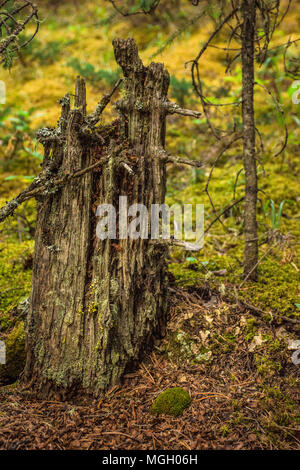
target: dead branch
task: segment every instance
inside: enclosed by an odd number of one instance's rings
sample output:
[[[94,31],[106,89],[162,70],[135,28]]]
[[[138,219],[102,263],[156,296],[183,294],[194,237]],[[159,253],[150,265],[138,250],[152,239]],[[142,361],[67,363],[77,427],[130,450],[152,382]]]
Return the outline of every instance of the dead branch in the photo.
[[[64,139],[64,135],[66,128],[67,119],[69,115],[70,111],[70,97],[68,93],[58,102],[62,105],[62,109],[61,116],[57,128],[46,128],[40,129],[37,133],[37,139],[44,145],[47,143],[56,141],[62,143],[63,143]],[[102,113],[110,101],[113,95],[116,91],[122,82],[122,79],[119,79],[109,93],[103,96],[103,97],[98,104],[94,112],[85,118],[83,123],[79,131],[82,136],[86,136],[91,137],[92,130],[98,122]],[[98,136],[101,139],[102,138]]]
[[[236,297],[236,300],[238,304],[249,310],[253,313],[256,314],[269,316],[274,317],[276,317],[283,320],[283,321],[288,322],[294,324],[300,324],[300,320],[295,319],[280,315],[281,314],[276,314],[272,312],[267,312],[261,309],[260,308],[246,302],[238,297]]]
[[[42,195],[50,195],[61,186],[73,179],[82,176],[106,163],[112,155],[107,155],[106,157],[87,167],[69,174],[67,173],[60,177],[55,179],[45,177],[45,172],[42,172],[31,185],[10,201],[5,204],[0,210],[0,222],[3,222],[8,216],[13,215],[15,210],[25,201]],[[117,147],[114,152],[115,154],[121,149]]]
[[[162,158],[164,159],[166,163],[172,163],[176,165],[185,165],[192,166],[197,168],[201,168],[205,165],[199,161],[187,159],[177,156],[173,156],[166,153],[166,156]]]
[[[171,239],[167,239],[151,240],[150,241],[155,244],[165,245],[172,246],[178,246],[185,249],[185,250],[192,251],[198,251],[202,250],[203,246],[189,242],[188,242],[181,240],[175,239],[171,237]]]
[[[122,79],[119,79],[109,93],[103,97],[97,106],[94,112],[87,117],[87,121],[89,125],[95,126],[98,122],[102,113],[110,101],[113,95],[123,81]]]

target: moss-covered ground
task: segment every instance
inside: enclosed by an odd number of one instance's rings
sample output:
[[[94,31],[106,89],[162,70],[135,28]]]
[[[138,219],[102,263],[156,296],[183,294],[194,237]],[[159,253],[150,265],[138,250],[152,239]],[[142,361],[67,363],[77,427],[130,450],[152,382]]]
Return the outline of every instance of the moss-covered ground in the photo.
[[[159,395],[154,401],[151,407],[151,413],[158,415],[164,414],[174,416],[178,416],[182,415],[183,411],[190,405],[191,399],[187,391],[180,387],[174,387],[166,390],[159,394]]]

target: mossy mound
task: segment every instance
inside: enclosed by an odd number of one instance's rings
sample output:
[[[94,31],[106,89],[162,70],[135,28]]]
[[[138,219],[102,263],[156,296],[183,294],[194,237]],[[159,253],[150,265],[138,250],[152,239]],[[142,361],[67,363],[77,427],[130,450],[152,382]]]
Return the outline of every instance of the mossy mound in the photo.
[[[13,325],[11,325],[10,320],[12,317],[10,312],[19,304],[22,299],[27,298],[30,292],[31,286],[32,271],[31,266],[27,264],[32,257],[34,240],[26,240],[20,243],[9,232],[17,229],[14,219],[9,218],[1,226],[2,231],[0,238],[1,249],[0,250],[0,331],[9,331]],[[5,200],[0,198],[0,207],[4,204]]]
[[[25,363],[25,338],[24,323],[21,321],[15,326],[5,339],[6,351],[6,365],[0,365],[0,380],[3,384],[12,383],[17,380],[24,367]]]
[[[156,415],[165,414],[175,416],[179,416],[183,413],[184,409],[190,405],[191,401],[190,395],[187,391],[180,387],[173,387],[175,388],[170,388],[161,393],[155,400],[151,408],[151,413]]]

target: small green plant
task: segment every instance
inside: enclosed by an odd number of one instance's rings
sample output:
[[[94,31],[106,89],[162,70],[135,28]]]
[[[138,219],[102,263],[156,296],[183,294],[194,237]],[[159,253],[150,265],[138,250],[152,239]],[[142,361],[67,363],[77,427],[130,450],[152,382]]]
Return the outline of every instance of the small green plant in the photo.
[[[230,427],[227,425],[223,425],[220,429],[221,433],[223,437],[227,437],[230,433]]]
[[[7,119],[11,124],[12,133],[14,134],[17,131],[25,133],[28,133],[30,130],[30,122],[32,114],[34,110],[33,108],[27,111],[25,110],[19,109],[14,116],[9,117],[8,115]],[[4,141],[5,142],[9,141],[10,136],[8,135]]]
[[[259,78],[260,78],[266,83],[271,81],[275,81],[276,85],[276,91],[277,97],[279,102],[282,103],[283,91],[284,91],[283,84],[286,78],[286,74],[280,66],[284,52],[284,48],[279,48],[268,51],[265,60],[257,74]],[[259,55],[257,59],[259,63],[261,59]]]
[[[280,205],[279,206],[278,212],[276,212],[274,200],[267,200],[265,204],[263,206],[263,223],[264,223],[267,216],[270,216],[271,222],[272,230],[276,230],[280,227],[283,208],[284,205],[286,201],[285,200],[281,201]],[[270,208],[270,213],[269,210],[269,206]]]

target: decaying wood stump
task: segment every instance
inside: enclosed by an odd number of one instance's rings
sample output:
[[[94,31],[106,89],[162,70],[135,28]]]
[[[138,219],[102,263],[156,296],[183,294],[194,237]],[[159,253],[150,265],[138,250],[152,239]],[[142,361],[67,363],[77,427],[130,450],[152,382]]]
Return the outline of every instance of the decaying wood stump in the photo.
[[[131,40],[114,40],[116,62],[121,66],[125,79],[125,96],[116,104],[120,118],[108,126],[96,126],[105,103],[102,101],[92,115],[86,116],[86,96],[84,80],[77,78],[74,109],[70,107],[69,96],[61,99],[62,113],[57,129],[42,129],[38,136],[45,149],[43,171],[51,178],[65,180],[65,184],[49,186],[39,198],[32,288],[29,317],[27,324],[27,360],[24,377],[43,397],[59,393],[64,396],[76,391],[83,391],[95,395],[117,383],[124,372],[139,358],[142,351],[152,344],[154,337],[164,334],[167,312],[167,294],[166,247],[146,239],[99,240],[96,236],[96,209],[99,204],[110,203],[119,208],[119,196],[128,196],[128,205],[139,203],[150,209],[151,204],[165,202],[165,161],[161,156],[164,148],[166,114],[170,105],[167,99],[169,76],[161,63],[145,67],[140,60],[135,42]],[[94,165],[94,170],[79,175],[81,170]]]
[[[120,117],[109,125],[98,125],[102,112],[119,84],[120,80],[109,95],[104,96],[93,113],[87,116],[85,81],[79,77],[76,82],[75,101],[72,110],[68,94],[61,101],[62,113],[56,129],[46,128],[38,132],[38,139],[44,144],[44,158],[42,172],[29,187],[0,209],[0,222],[14,213],[15,209],[26,200],[33,197],[39,201],[38,208],[32,288],[27,325],[27,359],[22,381],[32,386],[43,397],[58,396],[63,398],[74,393],[83,392],[96,396],[119,381],[125,371],[135,364],[144,350],[151,346],[155,338],[164,335],[168,308],[166,260],[168,241],[150,239],[151,204],[164,204],[167,163],[185,164],[199,167],[202,163],[168,155],[164,149],[166,116],[175,113],[198,118],[200,113],[183,109],[168,100],[169,75],[162,64],[151,63],[147,68],[141,63],[134,39],[113,41],[115,56],[125,76],[124,96],[116,105]],[[127,196],[127,207],[137,204],[145,206],[149,213],[148,225],[139,228],[144,237],[127,237],[127,227],[118,222],[123,213],[119,206],[121,196]],[[103,204],[111,204],[117,211],[116,233],[110,238],[97,238],[97,208]],[[194,250],[191,244],[172,239],[172,243]]]

